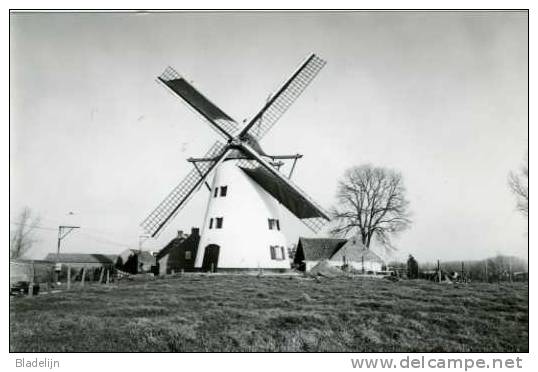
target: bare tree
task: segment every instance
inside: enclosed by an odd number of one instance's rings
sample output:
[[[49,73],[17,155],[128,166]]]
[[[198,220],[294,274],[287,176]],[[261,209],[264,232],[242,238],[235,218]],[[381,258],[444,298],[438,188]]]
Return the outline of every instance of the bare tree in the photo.
[[[514,194],[516,196],[517,204],[516,203],[517,208],[524,216],[528,217],[528,213],[529,207],[528,203],[529,195],[528,182],[529,178],[528,163],[528,151],[523,165],[520,169],[519,173],[510,172],[508,179],[508,183],[511,190]]]
[[[408,210],[409,203],[405,196],[406,192],[401,174],[393,170],[381,167],[374,167],[369,164],[348,169],[345,173],[343,178],[339,181],[337,194],[338,206],[333,208],[332,213],[337,226],[331,232],[336,235],[346,236],[350,233],[359,234],[365,247],[369,247],[373,236],[386,247],[392,250],[390,236],[407,229],[411,223]]]
[[[39,224],[39,218],[32,216],[31,208],[25,207],[18,216],[17,220],[13,222],[14,227],[10,232],[10,258],[14,259],[19,258],[30,249],[35,241],[32,236],[34,231]]]

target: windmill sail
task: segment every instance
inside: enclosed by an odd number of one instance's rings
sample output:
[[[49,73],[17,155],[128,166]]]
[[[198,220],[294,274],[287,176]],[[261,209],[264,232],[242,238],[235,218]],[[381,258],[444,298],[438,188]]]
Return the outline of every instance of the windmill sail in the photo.
[[[319,71],[323,68],[326,62],[313,53],[267,102],[257,115],[256,114],[238,136],[242,136],[248,133],[257,140],[262,139],[265,135],[294,102],[317,75]]]
[[[324,60],[313,54],[311,54],[241,131],[234,120],[202,94],[172,68],[168,67],[157,79],[177,96],[178,96],[207,121],[213,129],[226,139],[227,144],[216,142],[200,162],[195,162],[195,167],[146,218],[141,225],[152,237],[156,236],[174,217],[215,168],[225,159],[235,160],[246,175],[259,185],[313,230],[318,231],[329,219],[329,215],[305,193],[266,161],[262,156],[267,156],[261,149],[258,142],[273,126],[312,81],[325,64]]]
[[[264,159],[260,155],[259,153],[248,144],[243,142],[240,146],[242,152],[246,154],[248,158],[239,160],[238,165],[249,177],[277,200],[304,223],[315,232],[319,231],[330,219],[329,214],[302,190],[287,177],[282,174]]]
[[[187,175],[166,197],[148,216],[141,224],[144,230],[154,238],[160,232],[162,228],[166,226],[186,203],[192,195],[195,190],[200,186],[214,168],[217,165],[227,152],[227,147],[217,140],[203,158],[213,158],[214,160],[203,162],[198,165],[198,170],[192,169]]]
[[[327,213],[319,206],[303,191],[296,185],[291,186],[291,181],[287,179],[277,177],[274,174],[263,167],[259,166],[254,167],[243,164],[240,168],[254,181],[283,205],[311,229],[316,232],[320,230],[325,225],[328,220]]]
[[[238,133],[238,126],[236,122],[197,90],[171,67],[167,67],[164,72],[157,78],[171,90],[182,98],[186,102],[208,122],[212,128],[229,140]]]

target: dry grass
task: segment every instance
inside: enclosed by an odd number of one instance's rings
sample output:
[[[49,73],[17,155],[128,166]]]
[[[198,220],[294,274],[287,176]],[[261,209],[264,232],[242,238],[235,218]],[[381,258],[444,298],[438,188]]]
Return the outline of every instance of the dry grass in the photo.
[[[227,351],[305,351],[404,352],[408,351],[493,352],[528,352],[528,285],[523,283],[503,284],[471,284],[459,287],[422,281],[391,282],[378,279],[342,278],[315,280],[296,277],[256,277],[215,275],[211,276],[186,275],[178,278],[141,282],[122,283],[117,287],[88,287],[82,290],[43,295],[31,298],[12,298],[10,305],[10,351],[17,352],[97,351],[102,352]]]

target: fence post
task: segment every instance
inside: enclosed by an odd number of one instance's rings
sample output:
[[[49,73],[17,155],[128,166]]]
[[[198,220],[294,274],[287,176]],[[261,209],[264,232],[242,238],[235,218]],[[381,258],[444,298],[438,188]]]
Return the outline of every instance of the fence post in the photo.
[[[84,287],[85,279],[86,272],[86,268],[84,265],[82,273],[81,286]]]
[[[110,283],[110,271],[111,270],[107,269],[106,284],[109,285]]]
[[[441,276],[440,262],[441,261],[437,260],[437,270],[438,276],[438,280],[440,283],[442,279]]]
[[[100,271],[99,284],[102,284],[103,280],[104,273],[105,269],[104,267],[101,267]]]
[[[509,280],[511,284],[512,281],[512,258],[513,257],[509,256]]]
[[[67,289],[69,290],[71,286],[71,267],[68,263],[67,268]]]

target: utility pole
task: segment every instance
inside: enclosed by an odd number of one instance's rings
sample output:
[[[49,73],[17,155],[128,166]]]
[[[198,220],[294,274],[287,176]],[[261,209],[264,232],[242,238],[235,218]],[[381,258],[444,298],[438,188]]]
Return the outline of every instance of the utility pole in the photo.
[[[150,236],[146,234],[142,234],[144,235],[139,235],[139,247],[138,247],[141,252],[142,249],[142,245],[149,237],[150,239]]]
[[[57,252],[56,260],[55,275],[55,281],[58,282],[59,276],[59,272],[61,271],[60,256],[61,240],[65,238],[69,233],[75,229],[81,228],[78,226],[72,226],[60,225],[58,228]]]

